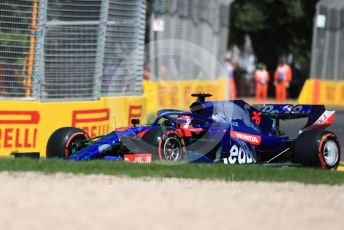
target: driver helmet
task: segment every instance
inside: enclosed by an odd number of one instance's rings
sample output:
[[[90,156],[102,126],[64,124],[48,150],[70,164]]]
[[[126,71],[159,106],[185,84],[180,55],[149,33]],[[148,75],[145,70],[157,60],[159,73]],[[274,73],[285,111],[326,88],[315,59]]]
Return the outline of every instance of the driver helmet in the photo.
[[[186,128],[190,125],[191,121],[191,116],[183,115],[179,117],[178,118],[177,120],[180,125],[181,128]]]

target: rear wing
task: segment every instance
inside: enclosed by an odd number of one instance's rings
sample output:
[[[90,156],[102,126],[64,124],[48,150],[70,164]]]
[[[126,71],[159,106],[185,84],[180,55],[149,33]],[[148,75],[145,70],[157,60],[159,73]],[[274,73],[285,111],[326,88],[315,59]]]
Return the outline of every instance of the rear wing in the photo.
[[[284,120],[304,118],[308,118],[307,125],[302,129],[324,129],[331,125],[335,118],[335,111],[327,111],[324,105],[302,105],[280,104],[268,104],[266,105],[254,105],[254,107],[260,111],[264,115],[272,119],[280,120]]]

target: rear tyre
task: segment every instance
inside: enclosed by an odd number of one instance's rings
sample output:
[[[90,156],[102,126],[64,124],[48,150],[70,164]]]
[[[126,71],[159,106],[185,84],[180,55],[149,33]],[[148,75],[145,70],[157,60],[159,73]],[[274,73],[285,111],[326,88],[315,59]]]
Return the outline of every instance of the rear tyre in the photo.
[[[46,153],[46,157],[48,158],[52,158],[67,159],[73,152],[73,147],[80,145],[80,141],[81,142],[90,138],[86,131],[77,128],[71,127],[66,127],[58,129],[50,136],[50,137],[47,144]],[[75,150],[79,150],[81,148],[77,149],[79,148],[75,149]]]
[[[340,154],[341,154],[339,142],[337,136],[333,133],[329,131],[323,130],[320,131],[316,130],[309,130],[305,131],[298,136],[294,144],[294,149],[292,159],[293,162],[302,164],[306,166],[319,167],[326,169],[336,169],[340,161]]]

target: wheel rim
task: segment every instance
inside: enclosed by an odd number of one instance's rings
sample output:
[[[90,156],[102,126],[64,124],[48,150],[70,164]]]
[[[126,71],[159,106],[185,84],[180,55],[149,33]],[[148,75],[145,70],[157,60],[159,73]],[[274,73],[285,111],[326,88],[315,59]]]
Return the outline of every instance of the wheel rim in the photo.
[[[165,160],[172,161],[177,161],[180,159],[181,153],[181,145],[178,139],[174,137],[169,137],[165,142],[163,149],[163,153],[165,158]]]
[[[336,162],[337,164],[339,154],[339,150],[337,145],[335,141],[331,140],[330,140],[325,143],[323,153],[325,161],[328,166],[335,166]]]
[[[79,143],[86,140],[86,137],[82,135],[77,135],[79,136],[74,137],[66,147],[65,156],[66,159],[70,156],[74,154],[76,152],[81,149],[79,145]]]

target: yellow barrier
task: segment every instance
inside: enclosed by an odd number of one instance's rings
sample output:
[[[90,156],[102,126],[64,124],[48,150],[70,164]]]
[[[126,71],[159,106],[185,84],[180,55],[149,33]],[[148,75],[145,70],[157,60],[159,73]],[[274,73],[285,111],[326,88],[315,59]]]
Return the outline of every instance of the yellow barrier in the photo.
[[[228,83],[225,78],[221,78],[221,79],[213,81],[168,81],[158,82],[148,81],[144,81],[143,85],[144,89],[144,94],[147,99],[147,113],[155,113],[159,109],[166,109],[170,108],[175,109],[187,109],[194,99],[190,97],[192,93],[210,93],[213,95],[211,99],[214,100],[223,100],[228,98],[227,95]]]
[[[193,100],[190,95],[194,93],[204,92],[213,94],[212,100],[222,100],[227,98],[227,88],[228,84],[225,78],[214,81],[172,81],[158,82],[144,81],[144,96],[130,97],[104,97],[97,101],[57,102],[17,101],[0,101],[0,156],[8,155],[13,152],[40,152],[42,156],[45,156],[45,150],[48,139],[52,132],[61,127],[71,126],[81,128],[87,131],[91,137],[108,133],[115,128],[130,125],[130,120],[134,118],[139,118],[143,124],[146,120],[146,113],[155,113],[159,109],[169,108],[178,109],[187,109]]]
[[[145,97],[111,97],[107,98],[103,97],[99,101],[57,102],[50,102],[44,103],[40,102],[14,101],[0,101],[0,155],[8,155],[12,152],[29,152],[38,151],[44,156],[47,141],[52,132],[58,128],[68,126],[72,126],[82,128],[89,132],[90,136],[96,136],[108,133],[115,128],[129,125],[132,118],[139,118],[145,121],[146,107],[146,102]]]
[[[304,104],[322,104],[334,106],[344,106],[344,81],[326,81],[313,79],[311,80],[307,80],[302,90],[297,103]]]

